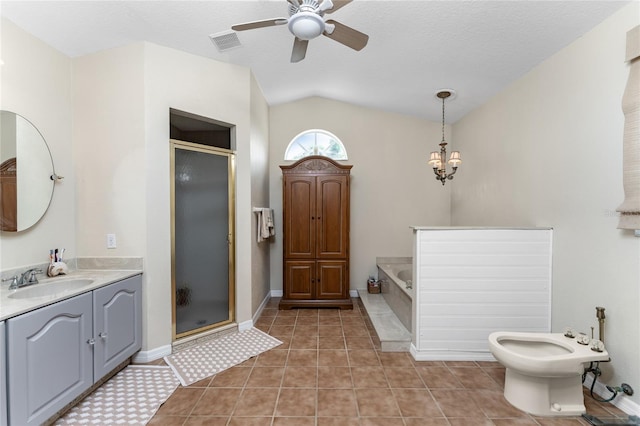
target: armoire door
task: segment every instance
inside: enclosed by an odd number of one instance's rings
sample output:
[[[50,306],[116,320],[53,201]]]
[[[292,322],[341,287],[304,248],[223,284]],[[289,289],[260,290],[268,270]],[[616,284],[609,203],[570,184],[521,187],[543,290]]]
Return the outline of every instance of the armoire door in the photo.
[[[306,259],[315,258],[316,242],[315,244],[316,226],[316,178],[305,176],[284,176],[284,207],[286,220],[284,224],[285,251],[283,255],[287,258]]]
[[[287,299],[297,299],[306,300],[315,298],[316,261],[306,261],[290,260],[285,262],[284,271],[285,275],[284,279],[285,283],[283,296]]]
[[[339,299],[348,297],[349,275],[347,262],[343,260],[318,260],[316,266],[317,272],[315,284],[316,294],[316,299]]]
[[[349,217],[348,176],[342,175],[334,176],[318,176],[316,182],[316,224],[317,228],[316,241],[316,257],[329,259],[344,258],[348,257],[349,225]]]

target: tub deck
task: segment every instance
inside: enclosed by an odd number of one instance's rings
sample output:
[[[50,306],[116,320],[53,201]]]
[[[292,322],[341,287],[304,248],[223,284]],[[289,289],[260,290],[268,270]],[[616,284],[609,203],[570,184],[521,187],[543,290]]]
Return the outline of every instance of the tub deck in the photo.
[[[411,334],[402,323],[387,303],[382,294],[369,294],[367,289],[358,289],[359,296],[363,304],[380,340],[382,352],[409,352],[411,343]]]

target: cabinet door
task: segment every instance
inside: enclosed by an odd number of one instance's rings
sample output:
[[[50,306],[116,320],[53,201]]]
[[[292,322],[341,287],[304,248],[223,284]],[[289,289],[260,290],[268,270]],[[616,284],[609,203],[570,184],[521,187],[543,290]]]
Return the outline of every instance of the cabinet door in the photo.
[[[316,248],[317,258],[347,258],[349,241],[349,199],[348,176],[343,175],[317,176],[316,204],[317,208],[317,235]]]
[[[310,259],[315,257],[316,207],[315,184],[315,177],[299,176],[284,176],[284,227],[283,232],[284,240],[284,258]]]
[[[94,358],[94,376],[96,380],[100,379],[141,348],[141,276],[135,276],[93,291],[94,330],[95,343]]]
[[[315,284],[315,261],[285,261],[284,293],[283,297],[286,299],[301,299],[306,300],[315,298],[315,294],[314,290]]]
[[[92,293],[86,293],[8,320],[6,326],[8,354],[7,358],[9,413],[9,425],[34,425],[41,424],[91,386],[93,382],[93,353],[91,344],[92,332]]]
[[[317,261],[316,297],[318,299],[343,299],[348,298],[347,291],[349,287],[348,279],[349,275],[346,261]]]

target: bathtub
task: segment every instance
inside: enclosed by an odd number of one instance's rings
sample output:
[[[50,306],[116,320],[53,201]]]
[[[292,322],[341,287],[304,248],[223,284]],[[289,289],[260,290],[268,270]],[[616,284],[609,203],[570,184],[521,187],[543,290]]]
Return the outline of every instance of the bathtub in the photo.
[[[410,333],[412,329],[412,301],[413,297],[412,278],[413,271],[412,266],[412,258],[399,257],[395,258],[377,258],[378,278],[381,282],[381,292],[385,300],[395,314]]]

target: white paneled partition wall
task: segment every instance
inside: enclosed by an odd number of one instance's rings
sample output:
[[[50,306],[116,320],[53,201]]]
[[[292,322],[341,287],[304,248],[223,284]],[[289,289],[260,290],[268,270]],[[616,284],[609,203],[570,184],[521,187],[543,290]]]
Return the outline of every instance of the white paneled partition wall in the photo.
[[[414,282],[413,323],[411,352],[416,360],[494,360],[488,349],[488,337],[491,332],[504,330],[534,332],[550,332],[551,317],[552,249],[552,230],[547,228],[524,229],[504,228],[448,228],[414,227]]]

